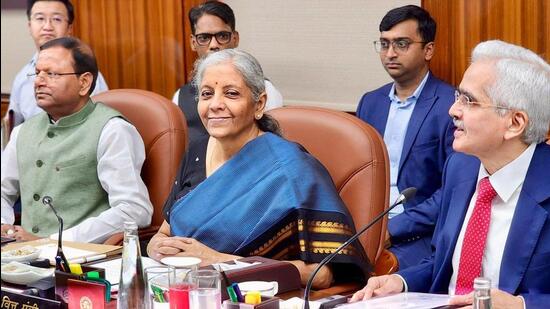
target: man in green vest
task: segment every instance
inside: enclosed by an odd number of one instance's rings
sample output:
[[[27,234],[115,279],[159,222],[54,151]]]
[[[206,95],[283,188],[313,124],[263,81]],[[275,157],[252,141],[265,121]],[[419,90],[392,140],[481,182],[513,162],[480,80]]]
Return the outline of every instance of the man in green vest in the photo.
[[[124,221],[134,221],[141,227],[149,226],[153,210],[146,187],[141,178],[140,173],[145,157],[144,144],[137,130],[116,111],[98,102],[91,101],[90,96],[98,75],[96,59],[90,47],[75,38],[64,37],[49,41],[41,46],[34,72],[29,72],[29,78],[34,78],[35,97],[38,105],[45,111],[33,117],[14,129],[10,141],[3,154],[1,178],[1,208],[2,236],[14,237],[18,240],[31,240],[43,237],[57,238],[58,222],[53,212],[44,202],[46,196],[51,197],[51,203],[64,222],[64,240],[101,243],[113,234],[122,230]],[[22,203],[21,226],[13,226],[14,221],[13,204],[20,195]]]

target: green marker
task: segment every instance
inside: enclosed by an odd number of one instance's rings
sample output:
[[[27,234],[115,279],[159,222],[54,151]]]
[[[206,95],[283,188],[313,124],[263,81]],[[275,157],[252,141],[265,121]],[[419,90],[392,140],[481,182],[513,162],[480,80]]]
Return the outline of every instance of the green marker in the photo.
[[[230,286],[228,286],[227,289],[228,294],[231,301],[231,302],[236,303],[238,303],[238,299],[234,289]]]

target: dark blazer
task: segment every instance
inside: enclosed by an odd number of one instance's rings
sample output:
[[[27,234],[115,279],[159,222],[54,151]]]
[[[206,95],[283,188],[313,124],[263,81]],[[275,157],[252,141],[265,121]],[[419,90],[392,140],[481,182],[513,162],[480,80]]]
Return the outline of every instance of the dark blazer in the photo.
[[[499,289],[515,295],[521,294],[525,299],[527,308],[546,308],[550,302],[550,222],[548,215],[550,208],[550,177],[548,177],[548,168],[550,164],[550,146],[542,143],[537,146],[527,172],[512,221],[508,237],[506,243],[500,268]],[[434,250],[433,255],[418,265],[399,272],[406,281],[410,291],[419,291],[435,293],[447,293],[452,273],[452,256],[471,198],[475,191],[480,162],[477,158],[456,152],[449,159],[445,168],[443,188],[429,202],[439,205],[440,211],[432,243]]]
[[[454,88],[438,79],[431,72],[417,101],[410,119],[405,137],[398,175],[397,184],[400,191],[408,187],[416,187],[418,191],[415,198],[404,205],[405,212],[392,218],[389,222],[388,228],[395,248],[401,246],[400,250],[393,251],[399,259],[401,267],[410,264],[415,264],[430,254],[430,240],[438,213],[438,209],[427,209],[427,213],[407,215],[408,210],[430,197],[441,185],[441,177],[445,161],[452,151],[452,146],[454,126],[448,112],[454,101]],[[391,101],[388,96],[392,82],[376,90],[366,93],[361,99],[357,109],[357,116],[371,125],[383,136],[385,129]]]

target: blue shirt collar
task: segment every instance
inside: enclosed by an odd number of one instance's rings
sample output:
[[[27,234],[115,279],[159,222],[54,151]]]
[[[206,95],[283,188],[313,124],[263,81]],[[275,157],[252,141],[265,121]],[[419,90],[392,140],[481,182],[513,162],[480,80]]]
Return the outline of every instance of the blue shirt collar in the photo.
[[[417,100],[421,93],[426,83],[429,76],[430,72],[428,71],[423,79],[411,96],[408,97],[405,103],[411,101],[411,100],[415,102]],[[393,83],[389,93],[388,96],[390,99],[392,103],[403,103],[405,102],[400,102],[399,98],[395,95],[395,83]]]

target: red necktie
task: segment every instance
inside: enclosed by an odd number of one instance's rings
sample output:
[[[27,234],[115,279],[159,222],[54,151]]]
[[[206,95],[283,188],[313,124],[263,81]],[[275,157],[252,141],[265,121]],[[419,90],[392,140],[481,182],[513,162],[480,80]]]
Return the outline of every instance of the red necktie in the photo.
[[[488,178],[484,177],[480,182],[478,195],[475,204],[474,209],[467,225],[461,252],[455,294],[459,295],[467,294],[473,291],[473,282],[475,278],[480,276],[481,272],[481,266],[487,235],[489,229],[491,213],[491,205],[493,198],[497,195]]]

